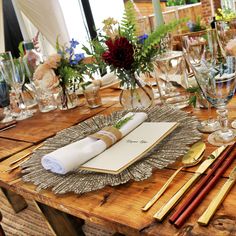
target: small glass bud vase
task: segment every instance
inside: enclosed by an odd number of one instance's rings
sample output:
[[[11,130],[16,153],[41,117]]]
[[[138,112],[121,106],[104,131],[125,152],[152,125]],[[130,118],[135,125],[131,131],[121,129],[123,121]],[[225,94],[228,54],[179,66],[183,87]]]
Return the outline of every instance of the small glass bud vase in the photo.
[[[59,109],[62,110],[68,110],[77,107],[79,104],[79,98],[77,94],[76,93],[75,89],[66,87],[65,85],[62,85],[61,89],[58,94],[57,97],[57,104]]]
[[[122,89],[120,96],[120,103],[125,109],[144,108],[144,109],[149,107],[153,104],[154,96],[152,88],[138,77],[138,76],[133,73],[130,74],[126,76],[130,76],[128,81],[130,82],[127,84],[123,84]]]

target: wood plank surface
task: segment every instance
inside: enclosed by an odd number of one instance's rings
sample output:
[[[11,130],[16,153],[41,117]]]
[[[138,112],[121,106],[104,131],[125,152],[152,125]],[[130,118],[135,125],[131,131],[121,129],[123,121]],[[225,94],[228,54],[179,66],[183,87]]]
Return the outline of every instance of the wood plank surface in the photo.
[[[0,132],[0,137],[5,138],[23,141],[33,143],[38,143],[54,135],[59,131],[63,129],[67,128],[80,122],[103,111],[108,107],[114,104],[114,102],[108,102],[100,107],[93,109],[89,109],[86,105],[79,107],[66,111],[61,111],[57,110],[46,113],[39,113],[39,112],[30,118],[22,121],[17,122],[16,127],[10,129],[5,131]]]
[[[20,168],[10,173],[4,173],[0,174],[0,185],[22,195],[26,198],[33,199],[46,205],[88,221],[99,224],[107,228],[126,235],[136,235],[161,236],[176,235],[180,236],[189,235],[236,235],[236,215],[235,211],[236,207],[236,187],[233,187],[223,204],[210,222],[209,227],[202,227],[197,224],[197,220],[217,193],[220,188],[226,181],[231,170],[236,164],[236,159],[217,184],[215,188],[211,191],[193,214],[181,229],[177,229],[168,222],[168,218],[161,223],[156,221],[153,216],[176,192],[193,174],[196,170],[197,166],[191,168],[185,169],[179,173],[165,193],[155,205],[147,212],[142,212],[141,208],[164,184],[167,180],[181,164],[179,161],[162,170],[155,170],[150,178],[143,181],[137,182],[131,181],[125,184],[114,187],[108,186],[100,190],[80,195],[70,193],[63,195],[54,195],[50,190],[36,191],[36,187],[32,184],[22,182]],[[10,157],[6,160],[0,163],[0,172],[7,168],[10,162],[25,154],[29,150],[25,150]],[[207,110],[198,110],[190,108],[184,109],[201,119],[205,119],[209,116]],[[230,119],[234,119],[236,115],[235,97],[229,104],[230,109],[229,114]],[[204,134],[202,138],[207,145],[205,153],[205,158],[217,147],[207,144],[207,134]],[[121,108],[117,103],[101,111],[101,114],[107,114]],[[41,118],[52,121],[51,115]],[[215,109],[211,109],[212,116],[216,116]],[[58,125],[54,121],[50,129]],[[35,122],[35,128],[41,125]],[[72,117],[76,116],[76,112],[70,115]],[[64,123],[68,122],[64,116]],[[109,90],[109,94],[112,95],[112,90]],[[26,131],[27,136],[30,132]]]

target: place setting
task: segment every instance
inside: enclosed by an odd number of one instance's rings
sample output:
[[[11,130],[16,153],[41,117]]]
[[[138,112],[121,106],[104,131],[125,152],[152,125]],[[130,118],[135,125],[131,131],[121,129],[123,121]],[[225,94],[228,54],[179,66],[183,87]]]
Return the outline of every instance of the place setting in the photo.
[[[178,1],[168,0],[76,1],[48,0],[46,5],[39,1],[8,0],[0,2],[0,38],[0,200],[5,204],[0,204],[0,235],[65,235],[105,236],[112,235],[144,235],[148,236],[191,235],[233,235],[236,231],[235,225],[236,141],[235,95],[236,84],[236,5],[231,0],[184,0]]]

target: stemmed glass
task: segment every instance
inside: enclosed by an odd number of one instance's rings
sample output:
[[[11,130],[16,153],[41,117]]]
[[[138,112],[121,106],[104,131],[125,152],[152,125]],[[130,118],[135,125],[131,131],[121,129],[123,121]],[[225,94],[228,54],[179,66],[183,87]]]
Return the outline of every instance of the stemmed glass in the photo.
[[[11,88],[15,93],[17,98],[18,104],[21,111],[16,117],[16,120],[22,120],[28,118],[32,116],[32,113],[28,111],[24,103],[23,95],[22,93],[22,89],[25,79],[24,67],[21,58],[13,60],[11,53],[12,52],[3,52],[5,53],[0,53],[0,61],[5,81]]]
[[[187,54],[186,58],[196,78],[200,88],[204,96],[217,110],[219,121],[222,129],[216,131],[209,135],[208,142],[214,145],[218,146],[232,144],[234,140],[235,136],[234,132],[228,126],[228,111],[226,107],[227,104],[230,100],[233,97],[236,85],[236,57],[230,56],[226,56],[222,50],[218,40],[217,33],[215,30],[208,31],[205,39],[204,50],[200,63],[197,65],[191,61],[191,57]]]
[[[202,32],[197,35],[193,35],[189,34],[182,37],[182,44],[185,57],[186,57],[187,55],[188,59],[187,61],[192,64],[191,65],[196,67],[201,65],[201,61],[203,56],[205,52],[205,47],[207,43],[206,40],[207,35],[206,37],[207,32],[205,31],[206,32]],[[221,127],[220,126],[219,122],[211,117],[210,117],[206,120],[200,121],[198,125],[198,129],[202,132],[210,133],[215,131],[219,129]],[[208,113],[210,116],[211,108],[209,102],[207,104]],[[189,70],[189,77],[192,77],[193,73],[190,67]]]
[[[222,20],[216,22],[216,27],[218,35],[222,48],[225,52],[226,55],[236,56],[236,46],[235,48],[236,42],[236,19],[231,19],[233,20],[227,21]],[[234,120],[231,124],[232,128],[236,128],[236,120]]]

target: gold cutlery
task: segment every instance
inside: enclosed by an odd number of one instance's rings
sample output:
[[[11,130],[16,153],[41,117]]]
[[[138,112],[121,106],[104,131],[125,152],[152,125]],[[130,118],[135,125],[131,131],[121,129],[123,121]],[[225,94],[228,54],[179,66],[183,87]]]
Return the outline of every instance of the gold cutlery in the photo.
[[[191,146],[191,147],[187,153],[183,156],[182,160],[183,166],[182,166],[174,172],[174,173],[167,181],[163,186],[153,197],[142,209],[142,211],[147,211],[162,195],[168,187],[178,173],[184,168],[191,167],[198,164],[201,160],[203,156],[204,155],[202,155],[206,147],[205,143],[204,143],[201,141],[200,141]]]
[[[169,212],[178,202],[185,193],[191,186],[208,168],[220,155],[225,149],[228,146],[222,146],[213,151],[212,153],[198,168],[195,173],[181,188],[155,215],[154,216],[158,221],[162,221],[164,218]]]
[[[230,190],[232,188],[236,181],[236,166],[232,171],[229,176],[229,178],[222,187],[215,198],[212,200],[210,204],[206,210],[201,216],[198,220],[198,223],[205,226],[208,225],[209,221],[225,198]]]
[[[34,149],[28,152],[22,156],[18,158],[10,163],[9,162],[9,166],[11,166],[25,158],[32,154],[32,153],[43,145],[43,143],[42,143],[38,145],[34,148]]]
[[[1,171],[0,172],[0,173],[4,173],[9,172],[9,173],[14,170],[18,168],[19,167],[21,167],[19,166],[29,160],[30,157],[27,158],[14,166],[15,167],[11,167],[5,170]]]

